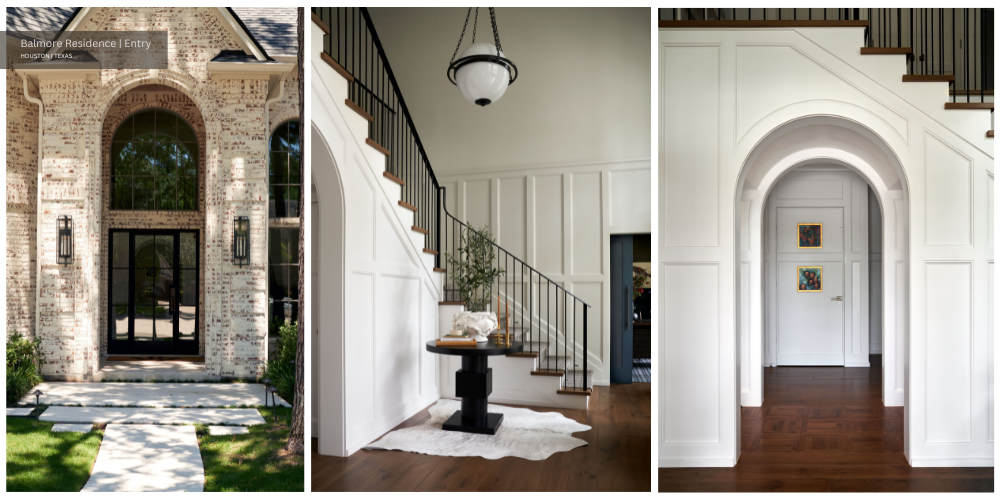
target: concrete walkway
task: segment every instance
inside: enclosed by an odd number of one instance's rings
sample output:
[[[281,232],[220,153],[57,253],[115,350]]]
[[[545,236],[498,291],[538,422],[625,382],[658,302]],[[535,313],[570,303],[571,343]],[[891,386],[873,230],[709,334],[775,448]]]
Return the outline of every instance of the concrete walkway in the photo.
[[[131,425],[109,424],[105,430],[104,437],[91,475],[82,492],[203,491],[205,478],[203,465],[194,426],[144,425]]]
[[[39,400],[41,404],[56,405],[160,407],[196,407],[257,406],[264,405],[265,389],[262,384],[190,383],[99,383],[50,382],[39,384],[36,388],[44,393]],[[35,405],[35,396],[30,394],[21,400],[21,404]],[[277,406],[291,406],[279,396],[277,400]]]
[[[169,425],[184,424],[208,424],[249,426],[264,424],[265,421],[257,409],[184,408],[123,408],[50,406],[40,417],[41,421],[65,423],[77,423],[100,424],[104,423],[161,424]]]

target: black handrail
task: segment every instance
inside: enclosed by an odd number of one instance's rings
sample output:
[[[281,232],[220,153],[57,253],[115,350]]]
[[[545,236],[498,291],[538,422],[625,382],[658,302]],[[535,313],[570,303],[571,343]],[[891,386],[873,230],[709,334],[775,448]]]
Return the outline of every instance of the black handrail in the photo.
[[[515,330],[515,339],[524,341],[524,352],[538,354],[537,366],[539,370],[560,371],[559,360],[563,360],[562,388],[566,389],[583,390],[589,389],[592,378],[589,373],[588,348],[588,310],[592,306],[537,270],[492,241],[491,243],[497,267],[505,272],[489,286],[489,295],[506,298],[505,302],[512,305],[511,325]],[[480,232],[450,214],[444,204],[446,188],[440,187],[441,212],[445,214],[445,223],[442,228],[442,247],[446,256],[461,260],[458,250],[463,241],[473,235],[490,240],[490,236]],[[445,259],[445,301],[468,302],[454,282],[460,271],[452,265],[451,259]],[[496,312],[499,318],[507,312],[495,309],[492,299],[485,306],[490,310]],[[578,349],[578,329],[582,330],[582,347]],[[562,344],[560,352],[560,332],[562,336]],[[577,304],[582,317],[578,317]]]
[[[371,117],[368,138],[389,152],[385,164],[386,171],[402,181],[402,201],[416,208],[413,225],[426,231],[424,247],[435,252],[435,267],[440,267],[440,215],[435,207],[439,206],[439,184],[367,9],[356,7],[313,7],[311,12],[330,28],[330,34],[325,36],[322,49],[354,79],[348,82],[348,99]]]
[[[952,75],[954,79],[951,93],[953,102],[957,102],[958,96],[964,96],[963,102],[986,102],[986,96],[991,94],[994,88],[993,33],[993,8],[936,9],[922,8],[843,9],[785,8],[732,9],[716,8],[662,8],[658,10],[659,21],[749,21],[772,20],[786,21],[807,20],[869,21],[865,34],[865,47],[909,47],[912,52],[907,61],[907,72],[912,75]]]

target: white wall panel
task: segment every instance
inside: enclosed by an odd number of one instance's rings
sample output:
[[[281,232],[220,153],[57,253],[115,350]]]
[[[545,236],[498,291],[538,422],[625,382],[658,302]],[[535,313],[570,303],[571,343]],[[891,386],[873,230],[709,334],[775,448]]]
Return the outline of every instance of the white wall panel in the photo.
[[[661,279],[672,285],[664,289],[662,316],[671,320],[663,322],[663,334],[660,339],[658,359],[670,359],[671,363],[663,363],[658,366],[665,380],[685,382],[681,383],[658,384],[660,407],[659,437],[661,444],[718,443],[720,439],[720,396],[721,388],[720,371],[719,268],[718,264],[662,264]],[[679,356],[675,353],[691,353]]]
[[[926,351],[928,355],[926,367],[926,443],[970,443],[972,436],[972,371],[973,367],[972,346],[972,263],[950,263],[927,263],[926,268],[926,301],[924,305],[926,318]]]
[[[661,106],[686,119],[665,121],[660,132],[664,168],[661,173],[664,191],[660,194],[664,209],[659,217],[662,222],[662,241],[665,246],[717,246],[719,242],[719,113],[720,87],[719,74],[720,48],[716,46],[666,46],[661,48],[663,67],[659,68],[661,85],[660,100]]]
[[[489,179],[470,181],[464,183],[465,197],[464,205],[465,209],[463,213],[466,222],[476,228],[480,228],[485,225],[488,226],[491,221],[491,201],[492,199]]]
[[[563,226],[564,222],[563,197],[563,184],[562,175],[558,174],[534,176],[534,240],[535,246],[532,250],[534,267],[543,273],[556,273],[560,274],[564,272],[563,263]]]
[[[419,360],[422,347],[419,342],[421,334],[420,310],[421,294],[419,278],[381,275],[378,298],[380,312],[376,320],[375,349],[374,357],[375,369],[371,372],[375,378],[376,411],[380,414],[390,413],[419,395]]]
[[[571,264],[573,273],[591,273],[598,274],[602,272],[602,233],[601,176],[600,172],[571,174],[571,230]]]
[[[650,169],[642,169],[613,171],[609,172],[610,204],[609,224],[614,228],[623,228],[626,232],[629,228],[638,227],[648,227],[651,222],[651,190],[637,187],[644,186],[650,186]]]
[[[355,314],[348,314],[347,329],[350,334],[345,335],[345,352],[350,353],[346,358],[346,373],[365,374],[374,374],[375,306],[376,302],[374,276],[370,274],[354,273],[349,276],[347,287],[351,292],[347,294],[347,306],[345,310]],[[371,376],[351,378],[351,383],[347,384],[346,398],[350,403],[347,413],[347,433],[357,432],[365,426],[370,425],[375,419],[375,378]]]
[[[527,205],[525,184],[527,180],[523,177],[498,179],[499,200],[503,200],[504,209],[497,212],[498,227],[494,231],[497,244],[518,257],[524,258],[526,251],[526,215]]]
[[[927,191],[926,216],[926,245],[956,246],[972,244],[972,180],[971,161],[930,134],[925,134]]]

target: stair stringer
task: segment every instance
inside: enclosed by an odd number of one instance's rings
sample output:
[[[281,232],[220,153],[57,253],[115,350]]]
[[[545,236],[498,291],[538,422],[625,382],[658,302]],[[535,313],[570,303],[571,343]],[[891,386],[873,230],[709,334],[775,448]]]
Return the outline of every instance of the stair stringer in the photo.
[[[864,45],[864,28],[798,28],[794,31],[804,39],[803,49],[811,53],[810,46],[814,47],[857,71],[859,75],[851,75],[843,71],[830,71],[841,77],[851,78],[853,84],[863,86],[863,80],[868,79],[981,150],[992,156],[993,146],[992,139],[986,138],[986,131],[992,129],[990,110],[945,110],[944,103],[951,102],[950,85],[945,82],[903,82],[902,77],[907,74],[906,55],[862,55],[860,50]],[[878,96],[876,91],[864,89],[874,98],[893,108],[893,104],[888,100]],[[834,61],[825,61],[817,54],[809,54],[818,63],[827,66]]]
[[[536,358],[522,357],[491,356],[488,363],[493,370],[493,392],[488,399],[492,403],[578,409],[587,409],[590,396],[582,396],[558,394],[563,377],[531,375],[536,363]],[[461,358],[457,356],[440,356],[440,386],[441,397],[455,399],[455,372],[461,369]],[[464,306],[441,304],[438,311],[439,329],[442,333],[449,331],[453,314],[466,310]]]

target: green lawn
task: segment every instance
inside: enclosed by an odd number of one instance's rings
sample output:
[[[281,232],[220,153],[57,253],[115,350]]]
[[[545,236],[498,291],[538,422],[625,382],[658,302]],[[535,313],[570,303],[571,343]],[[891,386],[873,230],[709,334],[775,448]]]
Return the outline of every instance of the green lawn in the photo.
[[[6,470],[7,476],[6,491],[43,491],[47,492],[66,491],[78,491],[86,484],[95,461],[103,435],[103,430],[93,430],[85,434],[77,433],[51,433],[52,422],[38,422],[30,418],[11,417],[6,419],[6,445],[7,455]]]
[[[205,491],[278,491],[295,492],[304,491],[304,465],[302,456],[286,456],[281,452],[288,436],[292,408],[278,408],[278,422],[274,423],[274,414],[270,408],[257,407],[267,424],[249,427],[249,435],[209,436],[207,425],[195,425],[205,469]],[[31,418],[7,417],[7,491],[78,491],[86,484],[96,458],[103,434],[103,430],[94,430],[86,434],[74,433],[51,433],[51,422],[38,422]]]
[[[278,407],[278,422],[274,423],[274,414],[271,409],[259,407],[259,411],[268,423],[249,427],[249,435],[210,436],[206,425],[196,425],[205,471],[205,492],[221,492],[266,491],[304,492],[304,462],[302,456],[286,456],[280,452],[287,441],[292,408]]]

